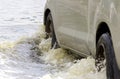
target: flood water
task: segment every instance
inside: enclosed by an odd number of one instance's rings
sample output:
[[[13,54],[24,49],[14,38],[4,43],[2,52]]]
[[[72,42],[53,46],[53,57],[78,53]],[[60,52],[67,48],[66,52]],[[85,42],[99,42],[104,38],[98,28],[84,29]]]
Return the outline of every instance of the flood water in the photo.
[[[43,19],[43,15],[44,5],[46,1],[44,0],[1,0],[0,3],[0,79],[106,79],[105,74],[105,70],[98,72],[97,71],[94,64],[95,64],[95,60],[91,57],[84,58],[80,60],[81,59],[75,59],[74,55],[69,54],[67,50],[61,48],[57,49],[50,49],[50,44],[51,38],[47,39],[48,40],[44,39],[45,35],[44,26],[42,23]]]

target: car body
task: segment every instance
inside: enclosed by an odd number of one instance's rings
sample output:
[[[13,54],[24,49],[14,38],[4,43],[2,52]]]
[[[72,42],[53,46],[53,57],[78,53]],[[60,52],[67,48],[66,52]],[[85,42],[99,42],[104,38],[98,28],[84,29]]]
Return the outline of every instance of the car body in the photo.
[[[96,44],[102,33],[108,32],[110,35],[112,40],[113,48],[114,48],[116,61],[119,68],[120,70],[120,35],[119,37],[120,31],[120,1],[118,0],[48,0],[46,4],[44,16],[44,25],[45,23],[46,17],[49,12],[51,12],[51,13],[53,20],[56,37],[60,46],[74,51],[83,56],[88,56],[92,55],[94,58],[96,55]]]

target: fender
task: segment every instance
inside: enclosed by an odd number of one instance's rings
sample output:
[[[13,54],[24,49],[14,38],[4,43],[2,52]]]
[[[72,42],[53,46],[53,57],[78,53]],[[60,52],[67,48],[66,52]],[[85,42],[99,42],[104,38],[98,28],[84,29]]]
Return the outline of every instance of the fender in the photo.
[[[116,0],[112,1],[114,0],[91,0],[91,2],[89,2],[89,11],[88,16],[89,14],[88,20],[89,18],[88,22],[89,20],[88,25],[89,25],[88,30],[89,28],[88,37],[88,47],[91,52],[91,53],[95,58],[96,52],[96,34],[98,27],[101,22],[105,22],[108,26],[109,30],[110,30],[113,43],[113,46],[115,50],[115,54],[117,62],[117,63],[120,69],[120,56],[119,58],[120,54],[119,52],[120,50],[120,37],[118,36],[120,33],[120,9],[119,10],[120,4],[119,6],[120,2],[120,1]],[[96,4],[93,3],[95,2]]]

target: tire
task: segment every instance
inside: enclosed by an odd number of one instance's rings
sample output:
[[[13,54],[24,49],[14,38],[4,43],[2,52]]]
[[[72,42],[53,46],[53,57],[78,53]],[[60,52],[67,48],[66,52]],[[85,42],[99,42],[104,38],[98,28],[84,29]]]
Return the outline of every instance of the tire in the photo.
[[[52,38],[51,43],[51,49],[54,48],[55,48],[55,49],[59,47],[56,37],[54,29],[54,26],[52,17],[51,13],[49,13],[46,20],[45,25],[46,25],[45,29],[46,33],[46,39],[50,38],[48,37]]]
[[[99,72],[102,68],[102,67],[106,66],[106,75],[107,79],[120,79],[119,74],[120,76],[119,71],[116,61],[113,47],[112,41],[110,35],[107,33],[103,34],[102,34],[97,44],[97,48],[96,52],[97,50],[96,55],[96,65],[98,69]],[[100,64],[100,63],[105,61],[105,60],[107,61],[103,64],[102,65],[101,67]]]

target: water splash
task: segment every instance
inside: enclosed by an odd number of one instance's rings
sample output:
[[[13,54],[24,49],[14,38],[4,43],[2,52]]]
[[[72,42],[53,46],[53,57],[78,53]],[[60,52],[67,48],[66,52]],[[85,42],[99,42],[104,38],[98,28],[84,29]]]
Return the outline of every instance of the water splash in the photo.
[[[39,45],[39,49],[42,51],[41,60],[43,60],[45,63],[50,64],[57,67],[58,69],[58,71],[56,72],[44,75],[41,79],[106,79],[105,72],[106,74],[105,69],[103,71],[99,72],[97,72],[97,70],[95,66],[95,59],[91,57],[84,58],[80,60],[75,60],[75,57],[72,55],[68,54],[68,51],[62,48],[54,49],[50,49],[51,45],[51,38],[47,39],[43,39]]]

